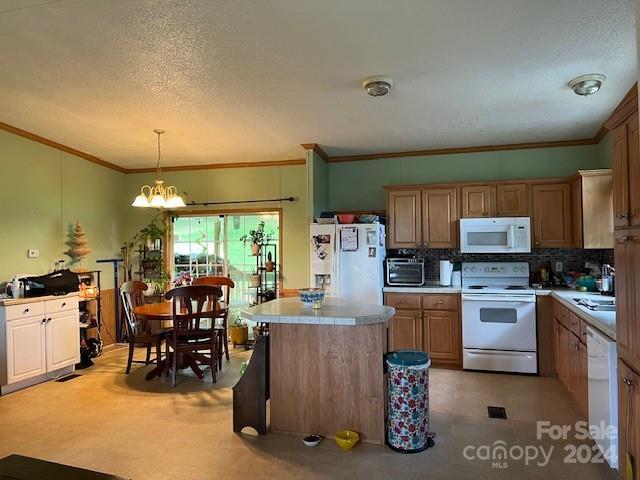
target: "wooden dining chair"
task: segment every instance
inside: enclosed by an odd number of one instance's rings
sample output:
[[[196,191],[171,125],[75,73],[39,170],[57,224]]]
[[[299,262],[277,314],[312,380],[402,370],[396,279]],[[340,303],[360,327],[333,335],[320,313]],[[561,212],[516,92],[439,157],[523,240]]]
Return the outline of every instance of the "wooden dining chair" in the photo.
[[[171,290],[165,294],[165,298],[173,301],[172,311],[173,327],[172,333],[167,337],[167,357],[172,349],[170,366],[172,378],[172,384],[175,388],[176,383],[178,354],[182,354],[186,363],[195,362],[199,359],[206,359],[211,369],[212,381],[216,382],[218,351],[217,335],[215,327],[215,320],[217,313],[216,307],[222,292],[219,287],[201,285],[180,287]],[[209,357],[204,356],[202,352],[209,352]]]
[[[222,336],[222,343],[226,360],[229,361],[228,320],[231,293],[231,289],[235,288],[235,283],[230,278],[221,276],[206,276],[193,279],[193,285],[207,285],[220,287],[222,291],[222,296],[219,302],[219,315],[215,318],[221,320],[222,326],[221,332]],[[220,352],[220,360],[223,352]]]
[[[160,365],[162,350],[162,342],[171,329],[157,326],[147,320],[141,319],[137,319],[133,311],[134,308],[144,304],[143,293],[148,287],[145,283],[138,281],[127,281],[120,288],[121,298],[126,320],[126,327],[129,346],[128,360],[126,370],[126,374],[130,373],[132,363],[145,363],[147,366],[151,361],[151,349],[155,344],[156,350],[156,363]],[[146,357],[145,361],[134,361],[133,358],[136,345],[142,345],[146,347]]]

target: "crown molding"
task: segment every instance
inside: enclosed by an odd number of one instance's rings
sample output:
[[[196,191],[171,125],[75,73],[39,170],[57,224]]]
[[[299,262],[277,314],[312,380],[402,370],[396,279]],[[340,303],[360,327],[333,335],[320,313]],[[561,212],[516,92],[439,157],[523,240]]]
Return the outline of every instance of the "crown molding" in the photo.
[[[304,143],[306,144],[301,144],[301,145],[304,149],[308,151],[310,150],[315,152],[320,158],[326,162],[329,162],[331,157],[329,157],[325,151],[321,148],[319,144],[315,143]]]
[[[263,167],[302,165],[306,165],[306,159],[290,159],[288,160],[281,160],[257,162],[256,163],[248,162],[223,163],[213,164],[176,166],[162,167],[160,168],[161,172],[174,172],[179,171],[202,170],[215,169],[238,168]],[[126,169],[126,174],[143,173],[152,173],[157,170],[154,168],[134,168],[132,169]]]
[[[126,173],[127,169],[101,159],[95,156],[66,145],[54,141],[33,133],[5,123],[0,121],[0,129],[30,140],[34,141],[81,158],[91,162],[111,169],[122,173]]]

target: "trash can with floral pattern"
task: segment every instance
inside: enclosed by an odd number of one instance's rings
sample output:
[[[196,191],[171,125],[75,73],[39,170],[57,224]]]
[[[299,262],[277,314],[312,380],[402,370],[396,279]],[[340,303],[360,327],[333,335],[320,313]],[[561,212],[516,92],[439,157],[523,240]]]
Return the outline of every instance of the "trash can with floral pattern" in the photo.
[[[423,451],[434,444],[433,434],[429,429],[429,369],[431,361],[427,353],[413,350],[401,350],[387,354],[386,359],[388,377],[387,443],[393,450],[404,453],[415,453]]]

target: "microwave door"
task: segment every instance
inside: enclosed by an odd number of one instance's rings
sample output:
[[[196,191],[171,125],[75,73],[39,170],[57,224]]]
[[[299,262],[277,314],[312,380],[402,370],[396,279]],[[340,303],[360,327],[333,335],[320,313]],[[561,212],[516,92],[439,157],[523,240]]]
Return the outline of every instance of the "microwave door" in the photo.
[[[468,226],[464,231],[464,236],[462,240],[463,253],[501,253],[510,251],[514,242],[512,226],[484,225],[482,226]]]

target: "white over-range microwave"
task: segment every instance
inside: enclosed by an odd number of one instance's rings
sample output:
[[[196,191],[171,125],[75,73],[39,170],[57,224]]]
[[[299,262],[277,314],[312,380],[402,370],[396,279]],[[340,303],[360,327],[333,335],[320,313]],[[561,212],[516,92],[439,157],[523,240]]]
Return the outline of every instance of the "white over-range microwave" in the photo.
[[[503,218],[469,218],[460,220],[460,249],[462,253],[531,253],[531,223],[529,217],[505,217]]]

